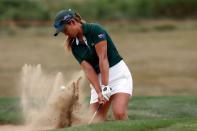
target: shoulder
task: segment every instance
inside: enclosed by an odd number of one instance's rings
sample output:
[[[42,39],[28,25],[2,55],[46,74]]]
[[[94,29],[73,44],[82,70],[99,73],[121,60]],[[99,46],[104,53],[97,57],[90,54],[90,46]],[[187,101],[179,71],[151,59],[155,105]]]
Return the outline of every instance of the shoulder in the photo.
[[[104,35],[108,34],[107,33],[105,29],[103,28],[104,27],[97,23],[91,23],[90,26],[91,24],[91,29],[90,30],[92,31],[90,31],[92,35],[93,38],[97,39],[98,36],[99,38],[103,36]],[[101,34],[102,36],[100,36]]]
[[[105,30],[103,26],[101,24],[97,23],[90,23],[91,26],[94,31],[101,30]]]
[[[90,23],[90,25],[92,25],[94,27],[102,27],[102,25],[98,23]]]

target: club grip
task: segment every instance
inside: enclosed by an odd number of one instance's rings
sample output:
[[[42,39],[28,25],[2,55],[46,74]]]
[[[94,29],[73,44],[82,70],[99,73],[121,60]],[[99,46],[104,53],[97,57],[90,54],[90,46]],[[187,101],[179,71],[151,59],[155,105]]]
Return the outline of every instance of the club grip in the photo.
[[[97,111],[99,111],[103,104],[99,104],[97,108]]]

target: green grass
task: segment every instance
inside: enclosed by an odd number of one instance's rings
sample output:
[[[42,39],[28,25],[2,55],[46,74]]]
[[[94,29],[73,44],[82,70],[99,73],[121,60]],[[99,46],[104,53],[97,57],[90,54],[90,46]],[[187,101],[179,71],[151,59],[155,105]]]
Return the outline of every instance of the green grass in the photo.
[[[23,123],[24,119],[23,120],[22,110],[20,106],[20,102],[19,98],[0,98],[0,124],[9,124],[7,123],[14,124],[19,124]]]
[[[189,96],[191,97],[185,96],[179,96],[181,97],[175,96],[162,96],[160,97],[134,97],[133,102],[132,100],[129,104],[129,118],[132,119],[156,119],[169,118],[167,119],[176,118],[180,118],[191,117],[189,118],[195,117],[196,119],[197,115],[197,97],[195,96]]]
[[[132,130],[137,131],[154,131],[152,130],[159,131],[194,131],[197,127],[197,96],[169,96],[151,97],[137,96],[133,97],[129,104],[129,121],[112,121],[90,125],[77,126],[69,128],[61,129],[56,129],[53,131],[85,131],[83,130],[90,131],[92,130],[97,131],[103,130],[108,131],[128,131]],[[19,106],[19,98],[0,98],[0,124],[21,124],[23,121],[23,117],[21,112],[21,108]]]
[[[166,120],[162,119],[157,119],[159,120],[135,120],[121,121],[109,122],[96,124],[88,126],[81,126],[68,128],[60,129],[56,129],[51,131],[55,131],[94,131],[92,130],[97,131],[132,131],[130,130],[137,131],[193,131],[195,130],[197,126],[196,121],[197,123],[197,119],[170,119]]]
[[[98,131],[104,130],[107,131],[132,131],[130,130],[139,131],[189,131],[193,131],[196,129],[197,125],[197,96],[163,96],[159,97],[135,97],[130,101],[129,106],[129,120],[127,121],[111,121],[103,123],[96,124],[88,126],[85,125],[81,126],[72,127],[70,128],[58,129],[52,130],[55,131],[93,131],[91,130]]]

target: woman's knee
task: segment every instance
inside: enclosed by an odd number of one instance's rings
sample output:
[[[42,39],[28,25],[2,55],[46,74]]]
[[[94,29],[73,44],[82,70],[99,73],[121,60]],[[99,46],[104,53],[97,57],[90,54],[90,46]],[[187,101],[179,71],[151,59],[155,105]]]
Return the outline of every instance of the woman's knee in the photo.
[[[113,111],[114,118],[117,120],[124,120],[128,119],[127,110],[129,98],[129,95],[124,93],[117,93],[119,94],[115,94],[113,97],[112,107]]]
[[[126,111],[118,110],[119,111],[114,111],[113,115],[114,113],[114,118],[117,120],[124,120],[128,119],[127,112]]]

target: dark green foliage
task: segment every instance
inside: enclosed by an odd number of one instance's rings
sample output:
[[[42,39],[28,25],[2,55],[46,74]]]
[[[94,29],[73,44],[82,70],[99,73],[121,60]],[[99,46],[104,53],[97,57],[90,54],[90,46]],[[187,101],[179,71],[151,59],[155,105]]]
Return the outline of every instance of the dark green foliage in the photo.
[[[56,12],[62,9],[68,9],[70,8],[79,12],[84,18],[89,20],[93,19],[104,20],[120,20],[125,19],[129,20],[133,19],[162,18],[174,18],[178,19],[183,18],[197,18],[197,0],[83,0],[79,1],[71,0],[47,0],[43,1],[35,0],[0,0],[0,19],[3,20],[11,19],[14,20],[48,20],[55,17]]]
[[[36,20],[46,20],[50,18],[50,15],[45,5],[38,1],[28,0],[1,0],[0,3],[0,20]]]

